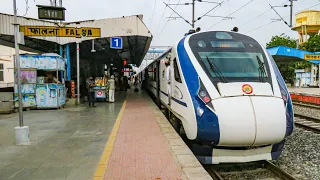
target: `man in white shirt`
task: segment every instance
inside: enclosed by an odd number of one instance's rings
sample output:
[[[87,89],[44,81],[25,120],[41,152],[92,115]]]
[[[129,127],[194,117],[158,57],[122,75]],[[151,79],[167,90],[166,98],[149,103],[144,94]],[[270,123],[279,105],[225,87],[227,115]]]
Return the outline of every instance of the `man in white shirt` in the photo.
[[[168,59],[165,63],[166,69],[166,75],[167,85],[168,101],[168,105],[172,104],[171,103],[171,86],[170,88],[171,84],[170,86],[171,82],[171,75],[170,62]]]
[[[114,97],[115,89],[115,82],[114,77],[112,74],[111,79],[109,79],[109,84],[110,82],[109,87],[109,102],[114,102],[115,101]]]

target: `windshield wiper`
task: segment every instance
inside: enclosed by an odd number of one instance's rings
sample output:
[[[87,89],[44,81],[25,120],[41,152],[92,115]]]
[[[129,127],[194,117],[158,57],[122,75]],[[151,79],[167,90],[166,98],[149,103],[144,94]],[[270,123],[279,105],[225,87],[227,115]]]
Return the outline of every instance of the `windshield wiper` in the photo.
[[[213,72],[214,72],[216,76],[218,76],[221,81],[225,83],[227,83],[227,80],[226,79],[221,73],[214,63],[209,60],[208,56],[206,56],[206,58],[209,64],[210,68],[212,71]]]
[[[265,68],[264,64],[265,66],[264,61],[263,63],[259,57],[258,55],[257,57],[256,55],[259,66],[258,71],[259,69],[259,78],[260,82],[264,82],[264,78],[268,77],[267,76],[266,72],[264,66]]]

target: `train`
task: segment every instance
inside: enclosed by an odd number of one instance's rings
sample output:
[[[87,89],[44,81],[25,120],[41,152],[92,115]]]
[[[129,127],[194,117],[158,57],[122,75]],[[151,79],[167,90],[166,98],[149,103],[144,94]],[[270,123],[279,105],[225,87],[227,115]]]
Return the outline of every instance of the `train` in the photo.
[[[145,87],[153,99],[166,114],[176,131],[187,138],[189,146],[201,163],[206,164],[235,163],[241,163],[264,160],[274,160],[279,158],[283,150],[286,138],[292,134],[294,127],[294,115],[292,101],[284,80],[273,58],[261,44],[251,37],[237,32],[229,31],[206,31],[187,34],[173,46],[147,66],[139,75],[144,81]]]

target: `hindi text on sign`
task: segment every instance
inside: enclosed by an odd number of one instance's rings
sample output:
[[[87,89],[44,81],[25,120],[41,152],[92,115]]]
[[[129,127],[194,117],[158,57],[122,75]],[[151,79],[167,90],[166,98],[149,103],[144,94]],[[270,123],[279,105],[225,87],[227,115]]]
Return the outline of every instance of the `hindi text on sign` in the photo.
[[[20,32],[24,32],[24,35],[27,36],[47,36],[66,37],[77,37],[79,38],[83,36],[88,37],[101,37],[101,35],[100,28],[82,28],[64,27],[44,26],[21,26],[20,28]]]
[[[320,60],[320,55],[312,54],[305,54],[304,57],[305,60]]]

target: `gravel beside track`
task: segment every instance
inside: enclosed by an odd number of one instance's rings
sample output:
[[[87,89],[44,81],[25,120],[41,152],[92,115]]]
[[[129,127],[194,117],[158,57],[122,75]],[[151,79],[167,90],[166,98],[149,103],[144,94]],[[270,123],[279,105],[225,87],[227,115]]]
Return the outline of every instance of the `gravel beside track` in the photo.
[[[285,145],[284,150],[281,156],[277,162],[273,162],[278,165],[289,173],[300,179],[307,180],[320,180],[320,135],[300,128],[295,127],[293,134],[287,138]],[[315,117],[320,118],[320,110],[318,109],[309,108],[297,106],[294,106],[294,111],[298,113]]]
[[[294,105],[294,112],[300,113],[301,114],[308,115],[313,117],[320,118],[320,110],[318,109],[311,108],[307,107],[297,106]]]
[[[319,144],[320,139],[320,135],[300,128],[296,128],[291,136],[287,138],[285,145],[284,150],[281,156],[277,162],[273,162],[289,173],[293,175],[297,178],[305,180],[320,180],[320,142]]]

